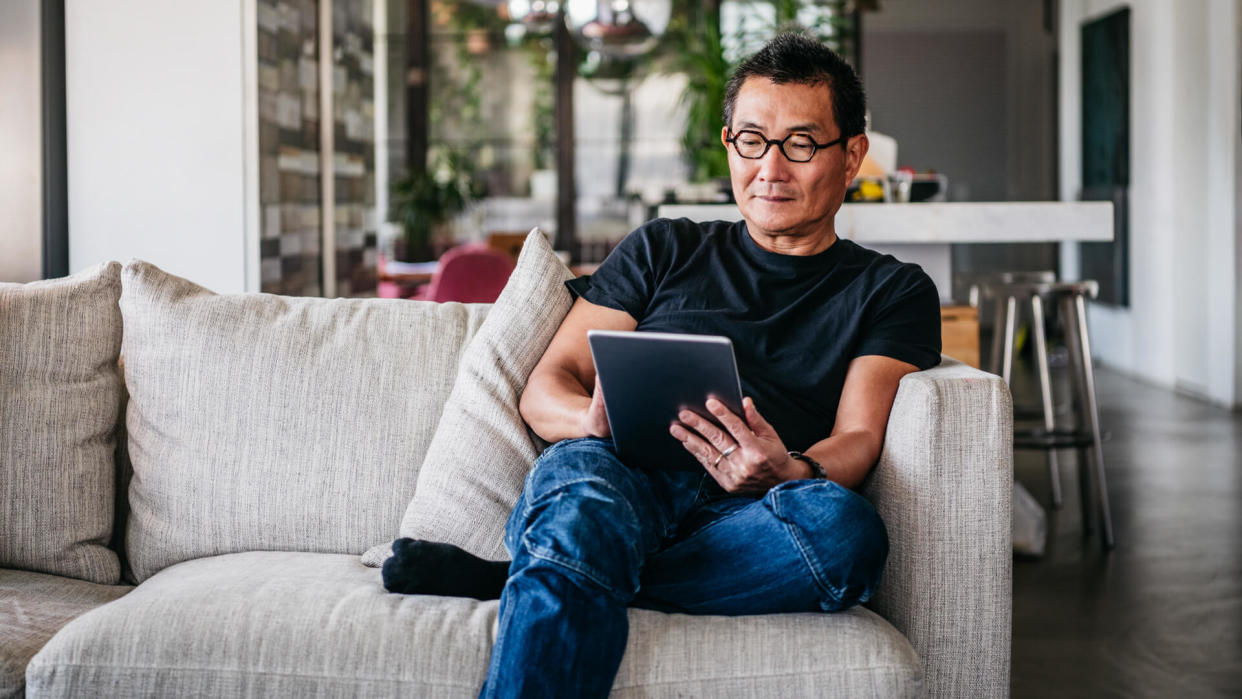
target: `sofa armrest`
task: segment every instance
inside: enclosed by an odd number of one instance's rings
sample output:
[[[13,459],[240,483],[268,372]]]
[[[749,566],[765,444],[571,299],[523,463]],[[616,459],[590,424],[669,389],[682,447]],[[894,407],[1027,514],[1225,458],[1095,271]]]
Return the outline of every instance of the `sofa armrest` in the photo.
[[[1012,478],[1012,407],[1009,389],[1000,378],[946,358],[938,367],[903,377],[892,409],[881,458],[862,490],[886,521],[891,547],[883,582],[869,605],[910,639],[921,660],[928,697],[1007,696],[1009,689],[1012,588],[1011,518]]]

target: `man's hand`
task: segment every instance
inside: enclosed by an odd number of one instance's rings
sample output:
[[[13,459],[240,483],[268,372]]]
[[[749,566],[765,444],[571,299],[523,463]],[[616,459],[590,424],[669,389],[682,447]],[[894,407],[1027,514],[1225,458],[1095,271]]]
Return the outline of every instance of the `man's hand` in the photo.
[[[582,418],[582,429],[587,436],[605,438],[610,437],[610,427],[604,401],[601,383],[597,373],[595,383],[589,406]]]
[[[603,396],[594,367],[587,336],[590,329],[635,330],[637,323],[627,312],[593,304],[580,297],[574,304],[531,373],[519,402],[520,415],[538,436],[549,443],[573,438],[610,436]],[[594,392],[588,389],[594,383]]]
[[[808,466],[790,457],[783,442],[772,426],[758,413],[751,398],[743,399],[744,421],[716,399],[708,399],[705,407],[726,429],[722,429],[692,411],[682,410],[678,420],[670,426],[670,432],[695,457],[727,493],[761,493],[782,482],[807,477]]]

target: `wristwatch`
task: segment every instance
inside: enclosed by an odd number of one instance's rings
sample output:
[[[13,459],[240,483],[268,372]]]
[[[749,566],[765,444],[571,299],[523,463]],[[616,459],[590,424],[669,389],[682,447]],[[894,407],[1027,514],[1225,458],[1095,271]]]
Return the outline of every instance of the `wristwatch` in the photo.
[[[791,458],[802,461],[809,465],[812,471],[812,478],[819,479],[826,479],[827,475],[825,471],[817,461],[810,457],[798,451],[789,451],[788,454]]]

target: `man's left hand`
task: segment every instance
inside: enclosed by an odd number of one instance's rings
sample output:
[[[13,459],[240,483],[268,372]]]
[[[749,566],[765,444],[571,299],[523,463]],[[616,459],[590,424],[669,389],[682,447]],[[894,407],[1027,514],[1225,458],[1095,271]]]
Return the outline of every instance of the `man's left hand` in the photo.
[[[727,493],[761,493],[782,482],[806,477],[807,466],[789,457],[785,445],[771,425],[759,413],[750,397],[743,399],[744,420],[716,399],[708,399],[705,409],[725,426],[724,430],[692,411],[684,410],[679,413],[679,420],[670,425],[670,432],[705,468]]]

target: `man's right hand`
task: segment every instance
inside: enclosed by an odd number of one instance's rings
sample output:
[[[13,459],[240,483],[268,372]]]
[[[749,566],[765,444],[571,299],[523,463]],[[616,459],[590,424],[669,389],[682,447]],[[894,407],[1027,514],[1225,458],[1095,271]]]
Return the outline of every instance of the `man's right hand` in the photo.
[[[587,335],[590,329],[633,331],[638,324],[627,312],[593,304],[580,297],[571,308],[541,358],[532,371],[519,401],[519,413],[533,431],[545,441],[551,443],[571,438],[611,436],[601,388],[595,371]],[[594,391],[589,390],[594,381]]]
[[[610,428],[600,380],[597,373],[590,403],[587,410],[583,415],[582,422],[583,431],[589,436],[604,438],[610,437]]]

